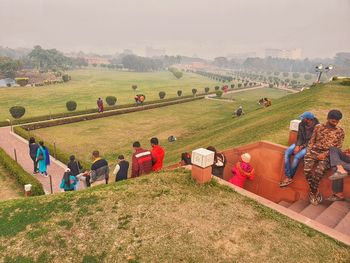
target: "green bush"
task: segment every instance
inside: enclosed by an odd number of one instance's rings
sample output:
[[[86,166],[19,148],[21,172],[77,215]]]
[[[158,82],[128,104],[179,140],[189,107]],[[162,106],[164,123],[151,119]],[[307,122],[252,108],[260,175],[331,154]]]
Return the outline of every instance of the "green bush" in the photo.
[[[22,87],[26,86],[29,82],[29,78],[15,78],[16,83]]]
[[[273,88],[273,84],[270,83],[269,86],[269,88]]]
[[[220,89],[220,87],[219,86],[215,86],[214,90],[215,88],[215,92],[216,91]]]
[[[132,85],[132,88],[134,91],[138,88],[137,85]]]
[[[207,95],[210,89],[209,88],[209,87],[206,87],[204,90]]]
[[[193,96],[195,96],[197,92],[197,89],[193,88],[192,91]]]
[[[159,97],[160,99],[164,99],[166,95],[166,92],[162,91],[159,92]]]
[[[218,90],[216,92],[216,96],[220,98],[222,96],[223,92],[224,91]]]
[[[234,89],[235,85],[236,84],[231,84],[231,89]]]
[[[68,74],[64,74],[63,76],[62,74],[62,79],[64,82],[68,82],[70,79],[69,75]]]
[[[11,158],[4,150],[0,149],[0,163],[8,172],[8,173],[16,179],[17,183],[23,186],[27,184],[31,184],[32,186],[32,195],[35,196],[40,195],[44,195],[45,193],[41,184],[38,180],[28,173]]]
[[[178,97],[182,96],[182,90],[178,90],[177,93]]]
[[[287,72],[283,72],[283,77],[288,77],[289,75],[289,73]]]
[[[66,103],[66,107],[68,111],[75,111],[77,107],[77,103],[74,101],[69,101]]]
[[[242,84],[243,83],[238,83],[238,88],[241,88]]]
[[[22,117],[25,113],[25,108],[21,106],[14,106],[10,108],[9,111],[13,118],[18,119]]]
[[[179,79],[183,77],[183,73],[180,71],[174,71],[173,74],[177,79]]]
[[[110,106],[112,106],[116,104],[117,100],[118,99],[114,96],[107,96],[106,99],[107,104]]]
[[[292,74],[293,78],[299,78],[300,76],[300,74],[295,72],[295,73]]]

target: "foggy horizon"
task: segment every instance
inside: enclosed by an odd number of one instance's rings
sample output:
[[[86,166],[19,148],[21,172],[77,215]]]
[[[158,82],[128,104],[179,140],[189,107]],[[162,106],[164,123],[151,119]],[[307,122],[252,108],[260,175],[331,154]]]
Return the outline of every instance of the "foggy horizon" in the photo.
[[[121,53],[125,49],[130,49],[138,55],[145,55],[146,46],[165,50],[168,55],[183,55],[210,58],[232,54],[255,52],[257,56],[264,56],[264,50],[269,48],[284,49],[302,48],[302,57],[317,58],[332,57],[338,52],[350,52],[350,32],[350,0],[311,0],[307,1],[297,0],[231,0],[205,1],[195,0],[165,0],[161,1],[151,0],[134,0],[126,1],[112,0],[88,1],[76,0],[72,2],[65,0],[58,1],[48,0],[2,0],[0,4],[0,14],[2,21],[0,28],[2,34],[0,46],[12,48],[31,48],[35,45],[40,45],[44,48],[55,48],[64,52],[77,52],[82,51],[86,53],[109,54]]]

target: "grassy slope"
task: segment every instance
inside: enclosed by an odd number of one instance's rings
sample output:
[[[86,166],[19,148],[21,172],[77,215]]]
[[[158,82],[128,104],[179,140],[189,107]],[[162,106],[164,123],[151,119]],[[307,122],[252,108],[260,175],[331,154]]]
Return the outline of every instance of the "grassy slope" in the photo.
[[[133,98],[135,94],[131,87],[134,83],[139,86],[136,92],[145,94],[147,100],[159,99],[158,92],[163,91],[167,93],[166,98],[177,97],[176,90],[182,90],[184,95],[191,95],[192,88],[197,88],[198,92],[203,92],[205,87],[213,88],[217,83],[209,79],[196,74],[184,73],[184,77],[178,80],[171,73],[166,71],[162,72],[143,73],[127,72],[122,72],[99,69],[88,69],[69,72],[72,77],[72,81],[63,84],[51,85],[42,87],[6,88],[0,88],[0,119],[4,120],[10,116],[8,109],[14,105],[22,105],[27,109],[25,117],[44,115],[66,111],[65,103],[69,100],[75,100],[78,105],[77,110],[83,110],[87,108],[95,108],[97,97],[105,98],[106,96],[113,95],[118,98],[118,104],[134,103]]]
[[[0,200],[4,200],[16,198],[23,196],[23,191],[19,185],[16,182],[7,172],[0,164]]]
[[[81,159],[86,161],[90,161],[90,155],[93,150],[98,149],[109,161],[114,162],[119,154],[124,154],[129,160],[132,153],[132,142],[139,139],[146,149],[149,147],[149,139],[154,136],[159,138],[167,153],[165,162],[168,164],[176,161],[179,157],[184,147],[189,143],[188,140],[195,141],[197,137],[202,135],[207,130],[211,130],[223,123],[232,123],[236,122],[231,118],[232,110],[242,104],[247,112],[256,110],[259,107],[256,102],[258,98],[265,95],[269,97],[279,97],[284,96],[287,92],[268,88],[260,90],[248,91],[232,94],[239,98],[244,98],[244,100],[238,100],[232,103],[208,100],[204,100],[140,112],[100,119],[86,122],[82,122],[36,130],[35,134],[46,141],[50,141],[52,144],[54,139],[58,148],[68,153],[73,153]],[[171,135],[175,135],[178,140],[174,143],[167,142],[167,138]]]
[[[350,249],[326,237],[237,194],[228,188],[219,186],[212,182],[204,186],[197,186],[185,171],[176,171],[145,176],[140,178],[106,186],[100,186],[84,191],[0,203],[0,256],[8,262],[72,262],[238,262],[350,262]]]

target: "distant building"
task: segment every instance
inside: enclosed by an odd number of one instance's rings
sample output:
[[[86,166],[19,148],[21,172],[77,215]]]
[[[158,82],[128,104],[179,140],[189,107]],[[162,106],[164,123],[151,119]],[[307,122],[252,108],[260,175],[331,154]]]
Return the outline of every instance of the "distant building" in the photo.
[[[279,58],[292,59],[301,59],[302,57],[302,50],[299,48],[295,49],[288,50],[284,49],[266,49],[265,52],[265,57]]]
[[[146,55],[146,57],[158,57],[166,55],[166,53],[165,49],[156,49],[152,47],[146,47],[145,53]]]
[[[110,64],[110,60],[109,59],[104,57],[95,56],[93,57],[86,57],[84,58],[87,62],[89,65],[95,64],[99,65],[104,64]]]
[[[230,59],[234,59],[243,60],[249,57],[257,57],[257,53],[255,52],[247,52],[245,53],[236,53],[227,55],[227,58]]]

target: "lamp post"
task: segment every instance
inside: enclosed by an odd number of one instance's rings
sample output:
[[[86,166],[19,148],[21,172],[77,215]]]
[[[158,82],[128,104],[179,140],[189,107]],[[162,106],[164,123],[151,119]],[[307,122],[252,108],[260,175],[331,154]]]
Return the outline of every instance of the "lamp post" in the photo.
[[[6,119],[7,122],[9,122],[11,132],[13,132],[12,123],[13,122],[9,119]]]
[[[324,68],[323,65],[324,64],[320,64],[315,67],[317,74],[318,72],[318,77],[316,83],[320,83],[320,80],[323,72],[327,72],[333,69],[333,65],[330,65]]]

